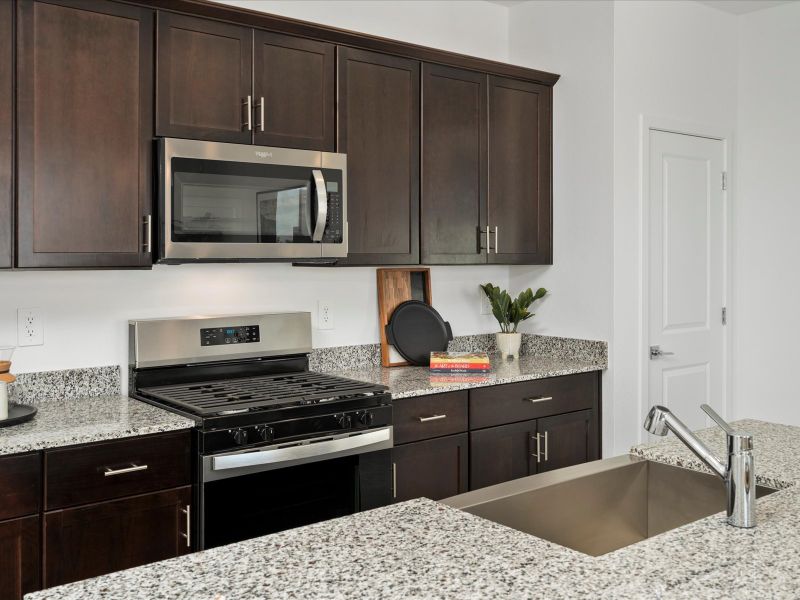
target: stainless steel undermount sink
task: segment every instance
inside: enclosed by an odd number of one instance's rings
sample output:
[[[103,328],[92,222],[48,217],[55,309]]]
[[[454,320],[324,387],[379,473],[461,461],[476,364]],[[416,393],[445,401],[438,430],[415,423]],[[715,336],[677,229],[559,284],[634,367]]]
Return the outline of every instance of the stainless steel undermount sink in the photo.
[[[534,475],[445,499],[443,503],[501,524],[593,556],[598,556],[635,543],[724,510],[726,506],[725,486],[717,476],[646,460],[630,455],[625,455]],[[756,496],[760,497],[777,491],[763,486],[757,486]],[[720,526],[727,527],[721,519]]]

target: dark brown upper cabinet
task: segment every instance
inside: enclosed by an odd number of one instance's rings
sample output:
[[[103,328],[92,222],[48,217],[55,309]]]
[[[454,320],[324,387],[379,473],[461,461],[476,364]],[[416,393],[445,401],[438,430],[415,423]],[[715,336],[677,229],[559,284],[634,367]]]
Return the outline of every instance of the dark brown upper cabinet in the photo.
[[[436,65],[424,64],[422,68],[422,134],[421,255],[423,264],[473,264],[486,262],[488,169],[487,146],[487,76],[480,73]]]
[[[152,180],[152,67],[153,23],[151,10],[119,3],[84,0],[51,0],[47,2],[21,0],[18,4],[17,55],[18,184],[17,263],[19,267],[117,267],[150,265],[151,256],[145,252],[143,218],[150,212]]]
[[[252,110],[252,71],[253,29],[160,11],[157,18],[158,24],[156,135],[161,136],[238,143],[251,143],[253,112],[248,113],[248,96]]]
[[[420,125],[419,62],[372,52],[340,47],[338,51],[338,152],[347,153],[348,169],[349,256],[342,264],[419,264],[419,137]]]
[[[330,44],[256,30],[255,35],[254,72],[254,139],[256,144],[262,145],[326,151],[333,151],[335,143],[335,47]]]
[[[333,151],[335,140],[335,45],[188,16],[159,11],[158,16],[157,95],[156,134],[161,136],[328,151]]]
[[[0,6],[0,268],[12,267],[13,223],[13,139],[13,15],[14,3],[4,1]]]
[[[551,182],[552,124],[552,87],[519,80],[489,76],[489,206],[488,219],[491,249],[488,257],[489,263],[510,264],[552,264],[552,205]]]

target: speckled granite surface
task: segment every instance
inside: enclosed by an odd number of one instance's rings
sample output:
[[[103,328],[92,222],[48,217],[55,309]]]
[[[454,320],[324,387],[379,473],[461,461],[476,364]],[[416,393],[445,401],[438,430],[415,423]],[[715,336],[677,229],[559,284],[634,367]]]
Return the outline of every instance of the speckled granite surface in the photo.
[[[732,423],[734,429],[749,433],[754,436],[754,452],[756,476],[758,482],[773,488],[784,488],[800,483],[800,428],[754,420],[740,420]],[[711,472],[690,450],[673,435],[671,433],[663,439],[651,444],[643,444],[632,448],[631,453],[648,459],[706,472]],[[715,426],[695,432],[697,436],[719,457],[726,457],[726,440],[724,432]],[[797,594],[800,598],[800,587]]]
[[[394,399],[480,387],[593,371],[604,370],[607,366],[607,362],[596,357],[584,358],[570,358],[530,355],[523,355],[513,361],[503,361],[499,355],[491,355],[492,371],[484,375],[448,375],[434,374],[426,367],[399,367],[385,368],[378,366],[355,369],[331,369],[330,373],[362,381],[384,385],[388,387]]]
[[[17,374],[17,380],[11,387],[12,401],[19,403],[39,406],[45,403],[65,401],[75,398],[114,395],[121,393],[121,371],[119,366],[104,366],[98,367]]]
[[[607,365],[607,342],[530,334],[523,334],[521,353],[525,355],[546,356],[555,359],[563,359],[596,362]],[[311,370],[322,371],[355,370],[368,369],[381,366],[380,344],[362,345],[333,347],[314,349],[309,358]],[[456,352],[474,352],[481,351],[493,354],[497,352],[494,334],[477,334],[457,337],[449,343],[449,350]]]
[[[413,599],[646,598],[797,598],[800,593],[800,559],[798,555],[800,494],[793,488],[760,499],[757,504],[758,528],[744,531],[725,525],[723,515],[715,515],[604,556],[594,558],[425,499],[416,500],[72,584],[25,596],[30,600],[146,599],[151,600],[193,599],[204,600],[284,599]]]
[[[74,398],[67,402],[51,401],[38,404],[38,412],[33,420],[22,424],[0,429],[0,455],[5,455],[43,449],[191,428],[195,422],[178,415],[117,394],[109,396]]]

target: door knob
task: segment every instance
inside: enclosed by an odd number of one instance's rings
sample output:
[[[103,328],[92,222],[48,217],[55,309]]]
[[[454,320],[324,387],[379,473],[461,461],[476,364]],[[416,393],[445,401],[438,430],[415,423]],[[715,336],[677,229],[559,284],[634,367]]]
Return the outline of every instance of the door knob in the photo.
[[[652,360],[663,356],[674,355],[674,352],[667,352],[662,350],[659,345],[654,345],[649,348],[650,359]]]

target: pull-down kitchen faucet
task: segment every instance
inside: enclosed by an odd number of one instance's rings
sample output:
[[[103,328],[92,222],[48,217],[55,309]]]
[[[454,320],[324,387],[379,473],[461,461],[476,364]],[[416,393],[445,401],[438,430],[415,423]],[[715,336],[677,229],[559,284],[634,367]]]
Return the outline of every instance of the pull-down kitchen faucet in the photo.
[[[727,520],[730,525],[742,528],[751,528],[756,525],[755,512],[756,484],[755,480],[752,435],[735,431],[707,403],[700,406],[726,433],[728,457],[727,465],[723,464],[672,412],[663,406],[653,406],[645,419],[644,428],[652,434],[662,436],[671,431],[699,458],[713,471],[724,480],[727,490]]]

